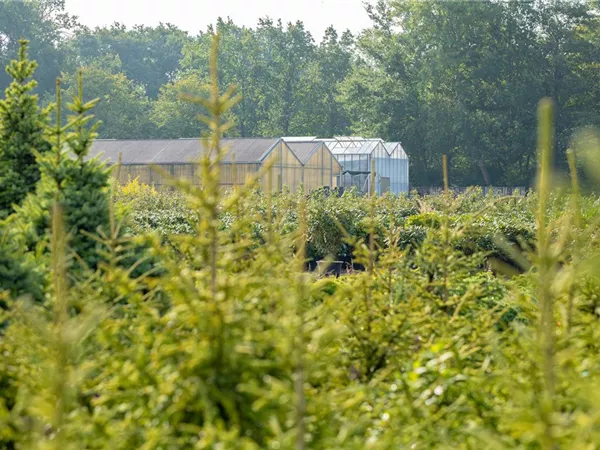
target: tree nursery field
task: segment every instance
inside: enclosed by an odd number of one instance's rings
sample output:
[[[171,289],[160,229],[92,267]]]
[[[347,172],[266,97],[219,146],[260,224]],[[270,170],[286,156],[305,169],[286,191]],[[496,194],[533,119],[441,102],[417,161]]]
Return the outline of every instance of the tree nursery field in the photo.
[[[173,190],[157,190],[134,181],[123,187],[112,183],[108,167],[86,156],[96,135],[92,102],[84,102],[81,75],[65,121],[59,105],[52,124],[46,110],[40,110],[29,79],[35,66],[26,59],[27,44],[22,42],[20,58],[8,67],[14,80],[0,106],[0,202],[3,220],[0,230],[0,354],[0,448],[71,449],[547,449],[594,449],[600,446],[600,371],[598,196],[580,193],[578,164],[589,170],[585,182],[593,182],[600,140],[588,131],[575,140],[569,156],[570,182],[553,173],[553,102],[544,99],[539,106],[537,188],[526,195],[501,198],[485,197],[476,189],[458,197],[449,192],[433,197],[360,196],[350,191],[339,197],[319,191],[299,194],[261,192],[253,180],[226,193],[218,187],[220,164],[225,152],[219,139],[233,124],[223,119],[238,100],[233,91],[219,93],[215,50],[212,55],[210,96],[196,100],[205,108],[209,145],[198,166],[201,186],[173,179]],[[354,269],[335,279],[311,268],[317,260],[341,260]],[[59,82],[56,104],[62,102]]]

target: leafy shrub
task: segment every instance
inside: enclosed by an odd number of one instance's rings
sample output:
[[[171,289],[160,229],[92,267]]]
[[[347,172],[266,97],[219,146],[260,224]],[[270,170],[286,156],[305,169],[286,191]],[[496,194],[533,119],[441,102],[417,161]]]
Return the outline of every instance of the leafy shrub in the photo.
[[[171,235],[190,234],[194,232],[194,224],[197,219],[187,203],[185,197],[175,190],[160,190],[141,184],[135,179],[116,191],[115,200],[125,209],[119,214],[128,218],[128,225],[133,233],[140,234],[151,231],[155,231],[163,237]]]

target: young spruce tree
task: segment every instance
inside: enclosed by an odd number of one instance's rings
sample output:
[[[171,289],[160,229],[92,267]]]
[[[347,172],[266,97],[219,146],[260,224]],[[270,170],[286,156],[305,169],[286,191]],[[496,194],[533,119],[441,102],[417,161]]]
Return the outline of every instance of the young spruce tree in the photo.
[[[0,219],[9,216],[13,211],[13,205],[20,205],[29,192],[33,191],[40,176],[40,171],[36,161],[36,153],[44,154],[51,146],[46,138],[46,128],[48,115],[46,110],[40,110],[38,104],[38,96],[32,93],[38,83],[31,78],[37,66],[35,62],[27,59],[28,41],[21,40],[18,59],[11,62],[6,69],[8,74],[14,79],[6,91],[6,98],[0,101]]]
[[[57,83],[57,123],[52,134],[52,150],[39,157],[41,176],[35,193],[28,196],[17,210],[24,233],[26,245],[29,250],[38,252],[47,248],[51,219],[51,205],[56,201],[65,214],[65,227],[70,237],[70,248],[77,256],[76,265],[95,269],[101,257],[99,250],[101,244],[94,237],[99,229],[108,230],[110,221],[109,170],[96,159],[87,158],[91,146],[97,135],[96,130],[99,123],[93,123],[94,116],[89,113],[98,101],[83,102],[82,76],[80,72],[78,94],[67,107],[73,114],[69,117],[65,126],[61,126],[60,109],[60,82]]]

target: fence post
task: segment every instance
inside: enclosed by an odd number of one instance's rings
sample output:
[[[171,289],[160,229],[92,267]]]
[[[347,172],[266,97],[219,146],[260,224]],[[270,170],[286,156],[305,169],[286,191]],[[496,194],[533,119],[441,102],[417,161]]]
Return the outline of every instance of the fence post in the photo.
[[[449,190],[448,166],[448,161],[447,156],[445,153],[443,156],[443,166],[444,186],[444,192],[447,194]]]

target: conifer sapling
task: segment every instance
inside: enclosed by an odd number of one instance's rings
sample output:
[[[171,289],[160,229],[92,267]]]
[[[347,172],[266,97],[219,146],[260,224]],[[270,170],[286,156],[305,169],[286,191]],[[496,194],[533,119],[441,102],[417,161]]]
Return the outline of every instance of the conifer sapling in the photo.
[[[37,95],[33,93],[37,83],[31,78],[37,66],[35,62],[27,59],[28,40],[21,40],[18,59],[11,62],[6,70],[13,80],[6,92],[5,99],[0,101],[0,218],[5,218],[13,212],[13,205],[21,204],[29,192],[33,191],[37,182],[40,178],[40,171],[36,161],[36,153],[43,154],[49,150],[50,145],[46,137],[46,131],[48,111],[39,109]]]

